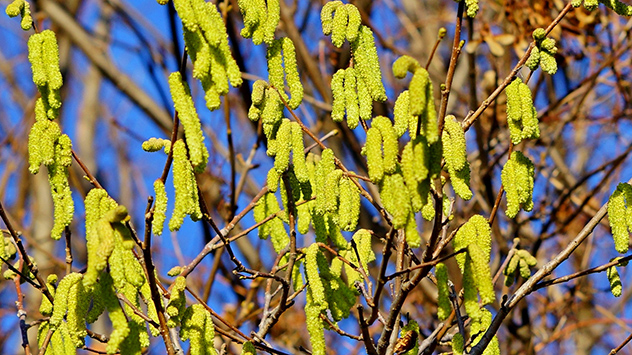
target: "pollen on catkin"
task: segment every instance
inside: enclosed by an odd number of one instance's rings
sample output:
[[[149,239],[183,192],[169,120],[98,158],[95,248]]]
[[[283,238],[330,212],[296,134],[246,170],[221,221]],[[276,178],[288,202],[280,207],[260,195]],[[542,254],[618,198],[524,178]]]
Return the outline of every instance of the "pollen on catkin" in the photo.
[[[350,129],[354,129],[359,125],[360,111],[358,98],[357,85],[357,81],[356,72],[354,68],[347,68],[345,72],[344,87],[344,91],[345,103],[347,119],[347,124]]]
[[[458,251],[473,243],[477,244],[486,256],[486,262],[489,263],[491,250],[491,229],[487,220],[482,215],[474,215],[463,225],[458,230],[453,241],[453,246],[455,251]],[[460,268],[463,272],[466,256],[462,253],[455,256]]]
[[[71,224],[74,213],[74,204],[68,180],[69,175],[68,170],[72,160],[71,146],[72,144],[69,137],[64,134],[60,136],[55,145],[55,152],[54,163],[48,166],[48,175],[54,207],[54,224],[51,233],[51,237],[56,240],[60,240],[65,228]]]
[[[351,178],[343,175],[339,183],[340,198],[338,223],[341,229],[347,231],[354,231],[357,225],[360,211],[360,191]]]
[[[379,130],[381,138],[383,155],[382,159],[382,166],[385,173],[389,174],[394,173],[397,167],[397,158],[399,151],[397,136],[390,119],[384,116],[378,116],[373,119],[371,129],[376,128]],[[367,161],[368,157],[369,147],[367,146]],[[367,144],[368,146],[368,137],[367,139]],[[381,151],[379,155],[382,155]]]
[[[443,155],[452,183],[455,193],[465,200],[471,199],[472,193],[469,187],[470,169],[469,162],[467,161],[466,142],[464,132],[459,122],[451,114],[445,118],[444,130],[442,135],[443,147]]]
[[[153,185],[155,194],[155,198],[154,211],[152,223],[152,230],[155,235],[162,235],[165,219],[166,221],[167,201],[168,203],[164,182],[160,179],[156,179]]]
[[[628,251],[629,247],[629,231],[632,224],[630,219],[632,200],[632,186],[626,183],[619,183],[617,187],[610,197],[608,203],[608,218],[611,228],[615,246],[615,249],[620,253],[624,253]]]
[[[535,171],[534,166],[530,159],[519,151],[514,151],[509,159],[503,168],[501,175],[501,180],[506,191],[507,203],[507,207],[506,214],[508,218],[514,218],[518,213],[521,208],[527,211],[531,211],[533,207],[533,202],[532,198],[534,182],[534,175]]]
[[[611,293],[616,297],[620,297],[622,293],[622,285],[620,276],[616,268],[616,266],[612,266],[607,269],[607,276],[609,281]]]
[[[396,229],[404,228],[407,222],[410,211],[410,199],[407,194],[403,176],[398,173],[390,175],[386,175],[380,185],[380,197],[385,209],[393,216],[392,221],[393,227]]]
[[[169,222],[169,227],[172,232],[180,229],[186,215],[190,215],[192,220],[198,220],[202,218],[202,214],[200,208],[196,181],[192,166],[187,157],[187,151],[184,141],[180,139],[176,141],[173,147],[173,180],[175,191],[175,202],[173,214]]]
[[[33,21],[31,14],[30,5],[28,1],[22,0],[15,0],[7,6],[6,10],[6,14],[10,17],[15,17],[19,15],[21,16],[21,28],[25,31],[31,30]]]
[[[384,102],[387,98],[382,81],[382,77],[377,52],[375,45],[373,33],[367,26],[362,25],[355,41],[351,42],[351,45],[355,66],[358,76],[362,78],[367,86],[370,95],[374,101]]]
[[[528,86],[522,82],[520,78],[517,78],[505,89],[507,97],[507,122],[509,127],[511,139],[514,144],[518,144],[524,139],[534,139],[539,138],[540,132],[538,124],[537,113],[533,105],[531,92]]]
[[[331,117],[334,122],[342,122],[344,118],[345,113],[346,101],[346,94],[344,84],[345,76],[345,69],[339,69],[332,77],[330,85],[331,87],[333,98]]]
[[[204,138],[201,127],[200,121],[191,96],[190,90],[187,83],[183,81],[180,72],[173,72],[169,77],[169,84],[175,108],[178,113],[180,121],[183,126],[191,164],[196,172],[202,172],[206,166],[209,154],[204,142]]]
[[[481,301],[483,305],[492,303],[495,299],[495,295],[491,272],[489,264],[489,255],[486,255],[484,251],[475,243],[470,243],[467,248],[467,255],[472,264],[473,277],[480,295]]]
[[[435,268],[435,275],[437,282],[438,295],[437,304],[438,308],[437,315],[439,320],[443,320],[447,319],[450,314],[452,310],[451,302],[449,298],[448,273],[447,267],[442,263],[438,263]]]

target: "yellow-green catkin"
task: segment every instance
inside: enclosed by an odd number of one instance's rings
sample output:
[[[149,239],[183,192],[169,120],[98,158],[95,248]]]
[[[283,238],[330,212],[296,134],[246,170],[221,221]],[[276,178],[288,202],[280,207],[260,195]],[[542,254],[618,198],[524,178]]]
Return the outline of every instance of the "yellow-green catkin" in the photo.
[[[450,176],[455,193],[465,200],[471,199],[472,193],[469,187],[470,169],[469,162],[467,161],[466,142],[464,132],[460,124],[453,115],[448,115],[445,119],[444,131],[442,136],[443,146],[443,154]]]
[[[407,194],[403,176],[400,173],[390,175],[386,175],[383,180],[380,186],[380,197],[385,208],[392,216],[392,223],[394,228],[399,229],[404,228],[408,222],[410,210],[410,199]]]
[[[180,72],[173,72],[169,77],[169,84],[175,108],[178,113],[178,116],[183,126],[191,164],[196,172],[203,172],[208,160],[209,153],[204,143],[204,139],[199,118],[192,99],[190,89],[188,85],[181,76]]]
[[[173,147],[173,181],[175,189],[175,202],[173,214],[169,222],[169,227],[172,232],[180,229],[186,215],[190,215],[192,220],[196,221],[202,218],[202,214],[200,208],[196,181],[193,169],[187,157],[187,150],[184,141],[180,139],[176,141]]]
[[[344,86],[345,75],[346,69],[339,69],[332,77],[330,85],[331,87],[333,98],[331,117],[334,122],[342,122],[344,118],[345,112],[346,103],[345,98],[346,98],[346,94]]]
[[[290,155],[292,147],[291,127],[291,123],[288,118],[283,120],[276,134],[275,141],[275,156],[274,167],[279,174],[283,173],[288,167],[290,159]]]
[[[285,74],[291,97],[287,105],[292,109],[296,109],[302,101],[304,92],[303,87],[298,72],[295,46],[290,38],[285,37],[283,40],[283,53]]]
[[[357,81],[356,72],[354,68],[347,68],[345,71],[344,87],[345,109],[346,107],[347,124],[351,129],[355,129],[359,125],[360,111],[358,98],[357,85]]]
[[[520,78],[517,78],[505,89],[507,97],[507,121],[510,132],[511,139],[514,144],[518,144],[524,139],[536,139],[540,137],[539,123],[537,117],[537,113],[532,101],[531,92],[528,85],[524,84]]]
[[[404,78],[408,72],[413,73],[408,92],[408,97],[404,96],[397,110],[398,117],[395,124],[399,121],[398,127],[404,127],[404,117],[407,117],[410,135],[414,137],[418,131],[425,136],[430,144],[437,142],[439,138],[436,111],[433,96],[433,86],[428,73],[424,68],[419,65],[418,61],[409,56],[402,56],[393,63],[392,69],[396,78]],[[407,99],[408,103],[408,113],[403,106]],[[417,127],[419,122],[422,127]]]
[[[629,247],[629,231],[632,224],[632,208],[629,207],[632,205],[632,186],[626,183],[619,183],[617,187],[610,197],[608,204],[608,217],[611,228],[615,246],[615,249],[620,253],[624,253],[628,251]]]
[[[354,231],[357,225],[360,211],[360,192],[351,177],[342,176],[339,183],[339,191],[340,195],[339,199],[340,201],[338,215],[338,223],[341,229],[347,231]]]
[[[295,47],[291,39],[284,37],[271,42],[267,51],[268,72],[269,76],[268,79],[271,86],[275,88],[291,109],[296,109],[302,101],[303,97],[303,89],[298,72],[296,58]],[[291,98],[289,98],[285,92],[284,75],[290,92]]]
[[[180,323],[185,312],[186,306],[185,287],[186,289],[186,277],[178,276],[175,280],[171,287],[171,296],[167,305],[165,311],[170,317],[167,323],[168,327],[172,328],[177,327]]]
[[[155,152],[164,149],[164,150],[167,155],[170,148],[170,141],[166,139],[164,139],[152,137],[142,143],[142,149],[147,152]]]
[[[331,40],[333,45],[339,48],[342,46],[346,38],[346,32],[348,20],[348,14],[346,6],[340,6],[335,10],[332,22],[331,33]]]
[[[455,251],[458,251],[473,243],[477,244],[487,257],[487,262],[488,264],[491,251],[491,229],[487,220],[482,215],[474,215],[463,225],[458,230],[453,241],[453,246]],[[460,267],[463,271],[466,257],[463,252],[455,257]]]
[[[343,6],[342,1],[328,1],[323,7],[320,14],[323,33],[326,35],[331,35],[333,28],[333,18],[334,12],[338,7]]]
[[[228,94],[228,80],[233,87],[239,87],[242,83],[241,73],[237,64],[232,55],[228,41],[228,37],[223,19],[216,6],[212,3],[208,3],[203,0],[175,0],[174,5],[183,23],[186,49],[193,62],[194,70],[194,77],[200,80],[205,93],[206,106],[210,110],[214,110],[220,107],[220,95]]]
[[[216,355],[217,353],[214,347],[214,343],[215,331],[210,312],[201,304],[194,304],[186,309],[182,318],[182,325],[180,331],[180,337],[184,340],[190,340],[190,353],[193,355]]]
[[[492,277],[489,262],[489,256],[475,243],[470,243],[467,248],[467,255],[472,264],[473,277],[480,295],[482,305],[483,304],[491,304],[495,299],[494,287],[492,281]]]
[[[325,196],[327,195],[326,186],[327,177],[335,170],[334,155],[333,151],[330,149],[326,149],[322,152],[320,160],[316,166],[315,173],[315,192],[316,196],[315,207],[315,212],[321,215],[325,214],[326,210],[326,200]]]
[[[45,316],[51,316],[53,312],[53,304],[46,296],[42,295],[42,301],[39,310],[40,313]],[[55,285],[57,284],[58,278],[56,274],[50,274],[47,278],[46,286],[51,295],[55,297],[56,290]]]
[[[375,255],[372,249],[371,238],[372,238],[371,231],[364,229],[360,229],[353,235],[352,240],[355,242],[360,260],[357,260],[357,256],[355,251],[350,245],[347,251],[347,258],[353,263],[359,263],[368,274],[368,263],[375,261]],[[349,287],[354,287],[355,281],[364,282],[362,275],[345,263],[344,265],[347,276]]]
[[[266,4],[264,0],[239,0],[238,5],[242,14],[245,27],[240,31],[243,38],[252,38],[255,45],[259,45],[263,42],[265,35],[266,22],[268,17]]]
[[[620,297],[622,293],[622,285],[621,281],[620,276],[616,268],[616,266],[612,266],[607,269],[607,276],[609,281],[611,292],[615,297]]]
[[[394,128],[399,138],[408,130],[409,124],[414,117],[410,114],[409,101],[409,91],[405,89],[398,97],[394,105]],[[415,131],[410,134],[414,135]]]
[[[71,306],[74,305],[77,300],[71,300],[69,296],[72,287],[78,283],[81,283],[82,277],[83,275],[79,273],[72,273],[65,276],[60,282],[57,288],[53,305],[53,312],[50,319],[50,323],[53,328],[57,328],[63,321],[64,317]]]
[[[361,25],[357,37],[351,44],[351,45],[357,77],[362,78],[368,89],[369,94],[374,101],[384,102],[387,98],[382,81],[382,75],[374,39],[373,32],[367,26]]]
[[[363,151],[367,158],[367,164],[369,172],[369,177],[373,182],[377,182],[381,181],[385,173],[388,174],[394,173],[397,167],[397,157],[399,150],[397,136],[391,122],[387,117],[382,116],[378,116],[373,119],[372,127],[368,131],[365,146]]]
[[[292,160],[295,174],[299,182],[304,183],[309,183],[309,174],[306,162],[305,153],[304,151],[305,149],[303,137],[303,131],[300,125],[295,122],[291,122],[291,133],[292,155]]]
[[[289,238],[283,222],[280,216],[276,216],[260,225],[258,229],[259,237],[263,239],[270,237],[273,244],[274,249],[278,252],[284,248],[289,242]],[[276,214],[280,211],[278,201],[273,193],[266,193],[258,202],[254,209],[254,217],[256,222],[259,223],[270,216]]]
[[[84,286],[90,288],[95,284],[101,270],[105,268],[108,258],[114,247],[114,242],[112,232],[112,228],[107,220],[102,220],[102,217],[117,206],[116,202],[108,196],[107,192],[103,189],[93,188],[87,194],[84,202],[86,214],[85,221],[87,255],[88,259],[86,272],[83,279]]]
[[[15,0],[7,6],[6,10],[6,14],[10,17],[15,17],[19,15],[21,16],[21,28],[25,31],[31,30],[33,21],[31,14],[30,5],[28,1],[22,0]]]
[[[508,287],[512,285],[515,279],[516,272],[519,272],[521,277],[526,280],[531,276],[531,268],[537,265],[537,259],[530,254],[527,250],[517,250],[509,261],[506,268],[502,271],[505,276],[505,285]]]
[[[430,190],[429,168],[430,160],[430,151],[428,147],[426,138],[422,135],[419,135],[405,145],[401,155],[401,169],[411,201],[411,205],[413,212],[419,212],[427,203],[428,194]]]
[[[162,235],[165,219],[166,221],[167,201],[168,203],[164,182],[160,179],[155,180],[153,185],[155,194],[155,198],[154,211],[152,223],[152,232],[156,235]]]
[[[618,0],[600,0],[598,1],[613,10],[619,15],[628,17],[632,16],[632,6],[626,4]],[[586,5],[586,0],[585,3]]]
[[[47,117],[52,120],[58,117],[61,104],[60,94],[59,90],[64,82],[59,68],[59,52],[56,38],[54,32],[50,30],[45,30],[41,32],[31,35],[28,40],[29,60],[31,62],[33,74],[33,80],[41,94],[42,98],[43,107]],[[38,111],[36,106],[36,113]]]
[[[506,214],[508,218],[514,218],[518,213],[521,208],[527,211],[531,211],[533,207],[533,202],[532,197],[534,182],[534,175],[535,171],[534,166],[530,159],[519,151],[514,151],[509,159],[503,168],[501,175],[501,180],[505,189],[507,198],[507,207]]]
[[[306,277],[308,282],[308,288],[311,293],[311,304],[323,310],[327,309],[328,305],[325,294],[325,290],[321,276],[319,272],[317,259],[320,252],[318,245],[314,243],[307,248],[305,252],[305,260],[304,264]]]
[[[526,63],[527,67],[533,71],[537,69],[538,65],[543,71],[551,75],[555,74],[557,70],[557,63],[554,55],[557,53],[556,41],[551,38],[546,38],[546,31],[542,28],[537,28],[532,34],[535,44]],[[597,6],[597,0],[588,0],[584,2],[586,8],[590,11]],[[582,2],[578,1],[577,6]]]
[[[68,180],[68,168],[71,164],[72,158],[72,144],[70,138],[64,134],[60,136],[55,145],[54,163],[48,166],[48,175],[54,207],[54,224],[51,233],[51,237],[56,240],[60,240],[65,228],[71,224],[74,212],[74,205]]]
[[[450,292],[448,282],[448,271],[446,266],[442,263],[438,263],[436,266],[435,276],[437,281],[438,297],[437,303],[438,307],[437,315],[439,320],[443,320],[447,319],[450,314],[452,310],[451,301],[450,303],[449,294]]]

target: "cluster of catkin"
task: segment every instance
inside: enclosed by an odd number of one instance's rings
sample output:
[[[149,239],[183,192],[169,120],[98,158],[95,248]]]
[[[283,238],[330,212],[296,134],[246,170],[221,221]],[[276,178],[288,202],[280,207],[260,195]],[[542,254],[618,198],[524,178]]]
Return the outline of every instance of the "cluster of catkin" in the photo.
[[[495,296],[490,267],[491,243],[491,229],[487,220],[479,215],[474,215],[458,230],[453,241],[453,246],[456,251],[465,250],[464,253],[459,254],[455,257],[463,276],[464,307],[472,322],[470,330],[471,334],[476,334],[472,340],[472,346],[479,342],[484,332],[491,323],[491,313],[483,307],[494,302]],[[439,292],[438,303],[438,316],[440,320],[447,319],[453,309],[449,296],[448,275],[447,268],[442,262],[436,266],[437,287]],[[495,336],[483,354],[492,355],[500,353],[498,341]],[[453,339],[453,350],[457,353],[463,353],[463,338]]]
[[[332,45],[340,48],[347,39],[351,45],[352,65],[348,68],[338,70],[333,76],[331,82],[331,88],[333,96],[332,119],[336,122],[343,122],[346,110],[347,124],[352,129],[357,127],[360,119],[367,120],[371,119],[373,101],[382,102],[387,99],[382,81],[381,72],[373,35],[372,31],[366,26],[362,25],[360,11],[352,4],[344,4],[340,1],[331,1],[324,5],[321,14],[321,19],[323,34],[331,36]]]
[[[555,74],[557,70],[557,63],[554,55],[557,53],[556,41],[554,39],[546,37],[546,31],[542,28],[537,28],[532,34],[535,41],[535,45],[526,63],[526,66],[533,71],[537,69],[538,65],[545,72],[551,75]]]
[[[228,37],[223,19],[217,8],[213,3],[202,0],[175,0],[174,5],[177,12],[182,21],[184,38],[187,52],[193,63],[193,77],[200,81],[205,92],[206,107],[210,110],[217,110],[220,106],[220,96],[228,94],[229,89],[228,81],[235,88],[242,84],[241,72],[236,62],[232,56],[228,41]],[[162,4],[166,5],[167,1],[158,0]]]
[[[38,174],[40,166],[44,164],[48,169],[48,174],[54,206],[54,224],[51,233],[52,238],[59,239],[67,226],[72,222],[74,211],[74,206],[68,181],[68,169],[72,161],[72,143],[69,137],[61,132],[59,125],[54,120],[58,118],[61,105],[60,91],[63,81],[59,66],[59,55],[57,41],[54,33],[50,29],[31,35],[28,40],[29,60],[31,64],[33,75],[33,81],[37,86],[41,96],[35,103],[35,122],[30,131],[28,144],[29,156],[29,171],[34,174]]]

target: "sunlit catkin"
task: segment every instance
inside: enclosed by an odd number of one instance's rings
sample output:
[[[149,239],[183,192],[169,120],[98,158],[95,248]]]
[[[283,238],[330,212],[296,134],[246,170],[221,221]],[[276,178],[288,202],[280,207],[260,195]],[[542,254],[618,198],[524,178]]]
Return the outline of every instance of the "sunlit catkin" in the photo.
[[[466,151],[466,142],[464,132],[459,122],[451,115],[445,117],[444,131],[442,136],[443,146],[443,154],[450,176],[455,193],[465,200],[471,199],[472,193],[469,187],[470,169]]]
[[[360,115],[358,98],[357,85],[357,80],[356,73],[354,68],[347,68],[345,72],[344,89],[345,103],[347,119],[347,124],[349,128],[354,129],[358,126],[359,122]]]
[[[164,223],[166,219],[167,203],[168,202],[164,182],[160,179],[155,180],[153,185],[155,194],[155,198],[154,211],[152,223],[152,230],[155,235],[161,235],[164,227]]]
[[[338,214],[339,215],[338,223],[341,229],[347,231],[354,231],[357,225],[360,211],[360,192],[358,188],[350,177],[344,176],[340,180],[339,186],[340,196],[340,202]]]
[[[276,137],[276,152],[274,166],[279,174],[283,173],[287,168],[289,164],[291,149],[292,149],[291,124],[288,119],[283,119],[283,120],[277,132]]]
[[[533,202],[532,197],[534,182],[534,165],[526,156],[519,151],[514,151],[509,159],[503,168],[501,175],[501,180],[505,189],[507,198],[507,207],[506,214],[508,218],[514,218],[518,213],[521,208],[527,211],[531,211],[533,207]]]
[[[302,183],[309,183],[309,174],[308,169],[306,163],[305,155],[304,151],[305,149],[303,137],[303,131],[300,125],[295,122],[291,122],[291,134],[292,154],[292,158],[294,170],[297,179]]]
[[[453,246],[456,252],[473,243],[477,244],[486,256],[487,264],[489,261],[491,250],[491,229],[487,220],[482,215],[474,215],[463,225],[458,230],[453,241]],[[462,271],[463,271],[466,257],[462,252],[455,257]]]
[[[191,96],[190,90],[187,83],[183,81],[180,72],[173,72],[169,77],[169,84],[175,108],[178,113],[180,121],[183,126],[191,164],[196,172],[202,172],[206,166],[209,154],[204,142],[204,138],[201,127],[201,124]]]
[[[438,308],[437,313],[439,320],[443,320],[447,319],[450,314],[452,310],[451,302],[449,298],[448,273],[447,267],[442,263],[438,263],[435,270],[435,274],[437,282],[438,296],[437,304]]]
[[[183,140],[177,140],[173,147],[173,181],[175,189],[175,202],[173,214],[169,222],[169,227],[172,232],[180,229],[186,215],[190,215],[193,221],[201,219],[202,215],[199,204],[197,189],[197,185],[192,167],[187,157],[187,152],[185,144]]]
[[[351,42],[351,46],[356,70],[357,70],[358,76],[362,78],[367,85],[370,95],[374,101],[384,102],[387,98],[382,81],[382,77],[377,52],[375,45],[373,33],[367,26],[362,25],[355,41]]]
[[[393,113],[394,119],[394,129],[398,137],[400,137],[408,130],[410,119],[411,121],[412,115],[410,114],[409,101],[409,91],[405,89],[398,97],[395,102],[394,107]],[[415,131],[410,134],[414,135]]]
[[[397,136],[390,120],[384,116],[376,116],[373,120],[371,129],[376,128],[379,130],[383,145],[382,150],[383,152],[382,166],[385,173],[390,174],[394,172],[397,166],[397,157],[399,150]],[[368,151],[375,148],[368,148],[369,141],[367,137],[367,160],[369,159]],[[381,151],[379,155],[382,155]]]
[[[607,269],[607,275],[610,285],[610,289],[612,294],[616,297],[620,297],[622,293],[622,285],[620,276],[616,268],[616,266],[612,266]]]
[[[326,211],[326,183],[328,175],[335,170],[334,155],[333,151],[330,149],[326,149],[322,152],[320,161],[317,164],[315,172],[315,190],[316,198],[315,211],[322,216]]]
[[[346,98],[344,85],[345,75],[345,69],[340,69],[333,75],[330,83],[333,97],[333,103],[332,108],[331,117],[334,122],[342,122],[344,118],[346,102]]]
[[[410,211],[410,199],[406,192],[406,188],[402,174],[395,173],[397,174],[386,175],[380,186],[380,197],[385,209],[393,216],[392,221],[393,227],[398,229],[404,228],[408,220],[408,216]]]
[[[322,9],[320,14],[323,33],[326,35],[330,35],[333,29],[333,15],[335,10],[339,7],[343,5],[342,1],[330,1],[325,4]]]
[[[492,303],[495,299],[494,287],[492,281],[492,277],[489,262],[489,256],[475,243],[470,243],[467,248],[467,253],[472,263],[473,277],[480,295],[481,301],[483,305]]]
[[[6,14],[10,17],[15,17],[19,15],[21,16],[21,28],[25,31],[29,31],[32,27],[33,20],[32,18],[30,9],[30,5],[28,1],[22,0],[15,0],[7,6],[6,10]]]
[[[611,228],[615,246],[615,249],[620,253],[624,253],[628,251],[629,245],[629,241],[630,217],[630,205],[632,205],[632,186],[626,183],[619,183],[617,187],[610,197],[608,203],[608,218]]]
[[[190,353],[193,355],[216,355],[217,353],[214,347],[214,342],[215,332],[210,312],[201,304],[194,304],[187,308],[182,318],[180,333],[181,340],[190,340]]]
[[[346,6],[339,6],[335,11],[332,22],[331,31],[331,40],[333,45],[339,48],[342,46],[346,38],[346,34],[348,19],[348,14]]]
[[[48,175],[54,207],[54,224],[51,233],[51,237],[56,240],[60,239],[63,233],[65,228],[71,224],[74,213],[74,205],[68,180],[69,176],[68,169],[71,163],[72,159],[71,147],[72,143],[67,135],[64,134],[60,136],[55,145],[55,154],[54,163],[48,166]]]
[[[468,17],[473,18],[475,17],[479,9],[479,7],[478,0],[465,0],[465,3],[467,7],[467,13]]]

